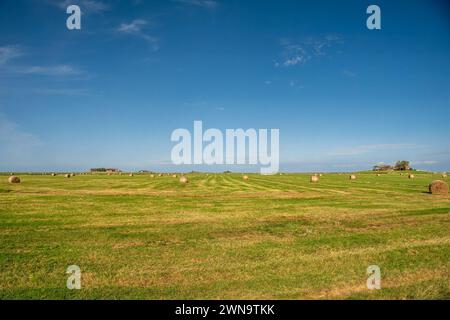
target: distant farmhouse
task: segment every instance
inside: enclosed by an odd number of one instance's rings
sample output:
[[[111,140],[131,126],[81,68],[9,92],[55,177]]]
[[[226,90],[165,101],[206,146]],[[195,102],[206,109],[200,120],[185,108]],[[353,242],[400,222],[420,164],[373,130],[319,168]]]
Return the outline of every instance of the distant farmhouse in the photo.
[[[122,171],[120,169],[112,168],[92,168],[91,167],[90,172],[99,172],[114,173],[118,173]]]
[[[393,166],[385,164],[380,164],[376,165],[373,167],[373,171],[389,171],[393,170],[397,171],[414,170],[410,165],[410,162],[408,161],[403,160],[401,161],[397,161],[395,165]]]

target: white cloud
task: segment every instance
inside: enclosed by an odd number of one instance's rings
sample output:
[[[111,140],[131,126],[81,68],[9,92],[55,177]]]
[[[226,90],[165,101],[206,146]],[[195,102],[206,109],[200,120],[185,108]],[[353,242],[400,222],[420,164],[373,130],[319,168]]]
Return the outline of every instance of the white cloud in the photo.
[[[327,48],[331,47],[335,44],[341,41],[340,37],[332,35],[329,35],[324,37],[318,38],[310,38],[300,41],[294,41],[290,39],[281,39],[281,45],[283,50],[281,56],[282,61],[280,63],[279,61],[275,62],[275,66],[280,66],[288,67],[306,63],[308,61],[314,58],[318,58],[327,55]]]
[[[209,0],[173,0],[171,1],[176,2],[188,5],[200,7],[208,9],[213,9],[217,8],[218,4],[218,2],[217,1]]]
[[[294,80],[290,80],[289,85],[290,87],[295,88],[303,89],[305,87],[297,82],[299,81]]]
[[[345,70],[341,73],[345,76],[351,78],[356,77],[356,74],[353,72],[349,70]]]
[[[411,165],[433,165],[438,163],[438,161],[432,160],[426,160],[422,161],[413,161],[412,160]]]
[[[84,13],[98,13],[106,11],[110,9],[110,5],[106,3],[101,1],[91,0],[77,0],[79,1],[67,0],[61,1],[57,0],[59,1],[51,1],[52,4],[57,6],[65,10],[69,5],[75,4],[79,6],[83,14]]]
[[[79,75],[83,73],[82,71],[72,66],[68,65],[59,65],[55,66],[35,66],[17,67],[13,69],[14,72],[23,74],[36,75],[59,76],[68,76]]]
[[[6,46],[0,47],[0,66],[5,65],[11,60],[18,57],[22,55],[22,51],[16,46],[14,46],[8,45],[10,46]]]
[[[346,149],[334,151],[328,155],[335,156],[346,156],[359,155],[373,152],[382,151],[392,150],[413,149],[424,147],[422,146],[415,144],[375,144],[371,145],[361,145]]]
[[[67,88],[59,89],[55,89],[35,88],[37,89],[33,89],[33,93],[35,93],[41,95],[53,95],[74,96],[92,96],[92,94],[90,94],[88,90],[84,89],[75,89]]]
[[[129,23],[121,23],[121,25],[117,28],[117,32],[124,34],[132,35],[138,37],[139,37],[145,40],[152,45],[152,47],[155,51],[159,49],[158,42],[159,42],[158,38],[149,35],[144,32],[143,29],[148,23],[146,20],[140,19],[136,19]]]
[[[147,23],[147,21],[141,19],[138,19],[134,20],[130,23],[123,23],[119,26],[118,31],[123,33],[136,34],[142,32],[142,27],[146,25]]]
[[[15,123],[11,121],[4,115],[0,113],[0,141],[2,144],[26,146],[38,145],[42,143],[38,137],[34,135],[21,130],[19,126]]]

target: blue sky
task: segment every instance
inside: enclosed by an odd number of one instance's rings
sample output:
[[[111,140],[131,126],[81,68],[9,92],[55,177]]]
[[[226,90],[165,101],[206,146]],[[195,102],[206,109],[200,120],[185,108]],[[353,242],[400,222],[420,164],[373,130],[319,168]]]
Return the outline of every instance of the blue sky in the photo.
[[[71,1],[3,0],[0,4],[0,171],[45,170],[81,170],[104,166],[132,170],[226,170],[223,166],[175,167],[170,164],[171,132],[178,127],[192,129],[194,120],[202,120],[205,128],[280,128],[280,159],[282,171],[349,171],[367,169],[379,162],[391,163],[403,159],[410,160],[415,168],[429,170],[450,170],[450,11],[447,1],[271,1],[205,0],[125,1],[75,0]],[[70,31],[66,28],[66,9],[69,4],[78,4],[82,11],[82,29]],[[366,29],[366,7],[375,3],[381,7],[382,30]],[[231,170],[255,170],[251,167],[230,167]]]

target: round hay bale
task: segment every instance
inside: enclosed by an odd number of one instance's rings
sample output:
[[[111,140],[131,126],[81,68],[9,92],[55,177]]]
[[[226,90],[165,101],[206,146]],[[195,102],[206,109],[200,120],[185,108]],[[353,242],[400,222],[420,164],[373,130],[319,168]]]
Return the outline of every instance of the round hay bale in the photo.
[[[315,183],[313,182],[318,182],[319,181],[319,177],[315,175],[312,175],[310,178],[310,182]]]
[[[377,177],[381,176],[379,173],[376,175]]]
[[[16,176],[13,175],[9,177],[8,180],[9,183],[20,183],[21,181],[19,177],[17,176]]]
[[[409,174],[408,177],[410,179],[414,179],[415,178],[414,174]]]
[[[175,174],[172,175],[173,178],[177,178],[177,175]]]
[[[187,177],[183,176],[181,176],[179,181],[181,182],[179,183],[186,184],[188,183],[188,181]]]
[[[69,174],[65,174],[65,178],[70,178],[72,176]]]
[[[444,195],[448,194],[449,188],[447,183],[443,181],[439,180],[434,180],[429,186],[429,192],[432,194]]]
[[[76,175],[73,173],[71,173],[70,176],[73,177]]]
[[[159,175],[158,173],[158,177],[162,177],[162,176],[161,172]]]
[[[133,173],[130,173],[129,176],[132,177],[133,177]]]
[[[246,175],[244,175],[243,178],[243,180],[247,180],[250,178]]]
[[[442,178],[447,178],[447,174],[442,174]]]
[[[349,176],[349,179],[352,180],[356,180],[356,175],[353,175],[353,174]]]
[[[50,174],[53,176],[56,176],[56,174],[54,173]]]
[[[319,174],[319,177],[322,177],[323,175],[324,174]]]
[[[153,178],[154,178],[154,174],[151,174],[150,177]]]

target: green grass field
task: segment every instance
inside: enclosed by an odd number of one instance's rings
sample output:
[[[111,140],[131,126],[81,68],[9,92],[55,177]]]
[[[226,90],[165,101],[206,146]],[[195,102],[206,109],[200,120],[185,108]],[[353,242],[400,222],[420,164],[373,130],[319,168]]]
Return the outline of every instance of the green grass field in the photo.
[[[415,180],[396,173],[379,176],[368,172],[357,174],[357,180],[350,181],[347,174],[324,174],[319,183],[311,184],[307,174],[288,174],[272,176],[249,175],[250,179],[245,182],[240,174],[188,174],[190,184],[182,185],[172,176],[126,175],[78,175],[69,179],[59,175],[20,175],[22,184],[8,184],[6,175],[0,177],[0,299],[348,299],[450,299],[450,197],[427,194],[429,182],[441,176],[428,173],[415,173]],[[368,290],[366,286],[366,267],[374,264],[380,266],[382,275],[382,290]],[[82,290],[66,289],[66,267],[73,264],[80,266],[82,273]]]

